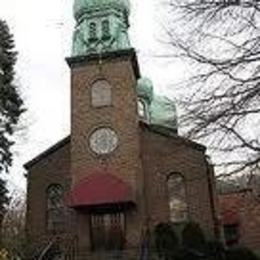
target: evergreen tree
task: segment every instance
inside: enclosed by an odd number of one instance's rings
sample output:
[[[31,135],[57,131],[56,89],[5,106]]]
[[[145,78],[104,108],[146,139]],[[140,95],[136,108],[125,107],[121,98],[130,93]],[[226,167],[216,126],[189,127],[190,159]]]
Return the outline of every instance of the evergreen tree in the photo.
[[[12,155],[11,148],[14,143],[12,137],[14,133],[15,127],[18,124],[19,118],[23,111],[23,102],[19,94],[18,88],[14,81],[15,72],[14,67],[16,62],[17,54],[14,50],[15,45],[14,42],[13,35],[10,33],[9,28],[6,22],[0,19],[0,226],[1,228],[2,219],[5,212],[5,208],[8,201],[7,191],[6,184],[3,178],[4,173],[8,172],[8,170],[12,163]]]
[[[226,256],[226,260],[259,260],[259,257],[252,251],[246,248],[242,247],[236,247],[238,248],[233,248],[227,251]]]

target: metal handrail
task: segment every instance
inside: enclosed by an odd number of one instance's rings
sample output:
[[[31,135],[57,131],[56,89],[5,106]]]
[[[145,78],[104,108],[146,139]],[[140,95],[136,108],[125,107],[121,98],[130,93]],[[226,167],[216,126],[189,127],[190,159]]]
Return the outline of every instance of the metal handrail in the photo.
[[[42,260],[43,258],[49,250],[53,244],[54,244],[55,240],[51,240],[53,241],[50,241],[46,247],[44,249],[40,255],[38,259],[38,260]]]

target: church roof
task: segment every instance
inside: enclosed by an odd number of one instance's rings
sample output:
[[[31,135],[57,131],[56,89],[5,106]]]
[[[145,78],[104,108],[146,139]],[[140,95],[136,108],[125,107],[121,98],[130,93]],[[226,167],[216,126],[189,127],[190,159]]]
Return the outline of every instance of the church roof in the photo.
[[[144,121],[140,121],[140,126],[148,130],[149,131],[159,135],[176,139],[178,139],[181,144],[182,142],[182,144],[193,148],[200,151],[204,152],[206,151],[206,147],[205,146],[201,144],[184,137],[181,136],[177,134],[177,132],[172,131],[172,129],[161,125],[151,124],[149,124]]]
[[[65,145],[70,143],[70,136],[68,136],[66,137],[55,144],[37,156],[25,164],[24,163],[24,168],[28,170],[30,168],[35,164],[40,161],[42,160],[51,154],[55,152],[65,146]]]

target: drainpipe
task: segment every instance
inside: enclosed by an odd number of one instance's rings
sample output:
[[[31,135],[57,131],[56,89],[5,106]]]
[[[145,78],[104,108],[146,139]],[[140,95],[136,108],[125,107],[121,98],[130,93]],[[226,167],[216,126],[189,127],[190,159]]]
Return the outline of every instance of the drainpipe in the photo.
[[[139,259],[144,260],[150,259],[150,246],[151,232],[150,221],[151,221],[150,217],[150,213],[147,190],[147,185],[148,187],[147,180],[147,175],[146,177],[147,172],[144,171],[142,152],[140,148],[141,170],[142,168],[142,194],[144,201],[143,200],[144,213],[144,218],[142,222],[142,229],[140,251],[140,255]]]
[[[1,67],[0,65],[0,89],[2,87],[3,81],[4,72]],[[1,64],[1,63],[0,62],[0,64]]]
[[[2,84],[2,80],[4,75],[3,66],[1,60],[1,58],[3,54],[3,49],[0,45],[0,88]]]
[[[212,173],[212,165],[210,165],[210,159],[207,155],[205,159],[206,169],[207,178],[209,194],[210,205],[213,222],[214,228],[214,233],[215,237],[219,242],[220,240],[220,228],[217,211],[215,203],[214,194],[215,196],[213,185],[213,181],[214,181]]]

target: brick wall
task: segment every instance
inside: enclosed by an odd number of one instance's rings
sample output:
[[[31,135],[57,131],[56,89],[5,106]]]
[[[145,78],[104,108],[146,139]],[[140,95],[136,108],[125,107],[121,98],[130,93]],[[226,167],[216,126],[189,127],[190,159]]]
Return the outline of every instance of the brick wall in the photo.
[[[72,186],[98,168],[111,168],[113,173],[131,186],[135,195],[136,209],[127,212],[126,219],[127,248],[137,248],[140,244],[141,234],[145,227],[148,215],[153,226],[159,222],[169,220],[168,196],[166,190],[165,176],[170,173],[175,172],[181,173],[185,179],[189,215],[191,220],[199,222],[207,234],[213,234],[213,222],[209,194],[207,170],[205,159],[205,148],[202,146],[177,136],[170,136],[154,131],[144,124],[139,122],[137,109],[136,80],[136,73],[133,60],[129,55],[120,56],[109,59],[100,60],[96,58],[90,61],[71,64],[72,76],[72,111],[71,136],[70,141],[30,165],[28,177],[28,197],[27,228],[32,237],[38,237],[46,232],[46,199],[45,192],[47,187],[53,183],[59,183],[69,189],[72,180]],[[98,156],[89,149],[88,139],[93,130],[101,126],[112,127],[119,135],[119,146],[114,152],[106,156]],[[95,80],[105,78],[112,87],[112,106],[99,108],[92,107],[90,100],[90,87]],[[77,225],[74,231],[79,235],[79,248],[86,250],[90,247],[88,226],[89,222],[88,215],[83,211],[77,211],[76,220]]]
[[[131,53],[121,55],[119,52],[117,56],[103,58],[101,64],[98,55],[92,60],[87,59],[84,63],[76,62],[72,63],[71,68],[72,81],[71,86],[72,99],[71,136],[71,170],[73,185],[99,169],[108,169],[109,172],[116,175],[120,178],[132,188],[135,201],[137,205],[137,209],[131,212],[127,212],[127,245],[130,247],[138,245],[140,240],[140,231],[142,223],[143,214],[142,199],[140,190],[142,171],[140,157],[139,126],[136,89],[137,80]],[[119,144],[116,150],[110,154],[103,156],[93,153],[89,146],[89,138],[93,131],[100,127],[109,127],[115,130],[118,136]],[[112,90],[112,106],[93,107],[91,103],[91,88],[94,82],[103,79],[108,81]],[[79,243],[86,246],[88,232],[86,232]],[[84,230],[87,230],[86,221],[85,219]]]
[[[47,204],[46,197],[46,190],[50,184],[60,184],[64,187],[65,191],[67,190],[70,182],[70,177],[69,173],[70,165],[70,146],[68,142],[67,144],[47,155],[47,156],[30,167],[28,174],[27,183],[27,217],[26,224],[28,232],[30,236],[33,240],[37,240],[46,234],[46,208]]]
[[[186,191],[188,206],[188,210],[190,219],[199,223],[207,235],[213,235],[213,222],[209,194],[207,173],[204,150],[202,147],[196,149],[193,143],[184,141],[182,137],[169,137],[157,134],[148,129],[143,127],[142,134],[142,157],[143,167],[145,174],[149,214],[151,217],[153,223],[157,223],[161,221],[168,221],[169,217],[169,210],[166,186],[166,175],[173,172],[177,172],[183,175],[186,185]]]
[[[259,253],[260,253],[260,200],[257,194],[252,190],[251,189],[225,194],[219,194],[220,206],[220,210],[222,218],[222,224],[238,224],[239,238],[239,244],[247,247]],[[233,214],[229,214],[230,211]]]
[[[120,57],[110,60],[102,60],[101,66],[98,59],[79,66],[72,67],[72,113],[71,146],[71,170],[73,177],[73,182],[76,183],[94,169],[101,167],[108,167],[114,169],[114,173],[128,183],[135,189],[136,185],[138,172],[140,172],[140,154],[138,132],[137,98],[135,93],[136,79],[133,70],[131,61],[129,57]],[[113,153],[106,156],[98,156],[89,149],[89,137],[94,130],[103,126],[112,128],[117,132],[119,139],[119,146]],[[92,107],[90,99],[91,95],[91,86],[97,79],[106,79],[112,87],[112,106],[100,107],[101,108]]]

